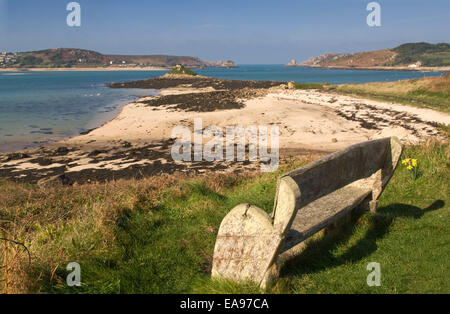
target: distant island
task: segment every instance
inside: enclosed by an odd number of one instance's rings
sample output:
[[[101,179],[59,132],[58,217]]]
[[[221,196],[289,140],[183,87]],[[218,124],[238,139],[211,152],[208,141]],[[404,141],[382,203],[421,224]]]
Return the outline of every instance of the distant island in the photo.
[[[37,51],[25,52],[4,52],[0,53],[0,68],[16,68],[25,69],[54,68],[72,68],[76,69],[81,68],[102,68],[120,69],[124,68],[128,69],[133,68],[137,69],[142,68],[154,68],[169,69],[178,64],[191,68],[204,68],[208,67],[227,68],[237,67],[233,61],[215,61],[211,62],[202,60],[197,57],[185,56],[157,55],[107,55],[94,51],[81,49],[67,48],[57,48]]]
[[[317,67],[322,68],[368,69],[384,69],[388,70],[392,68],[406,70],[448,70],[450,67],[450,45],[446,43],[431,44],[427,43],[407,43],[392,49],[388,49],[365,52],[357,53],[328,53],[323,55],[312,57],[303,62],[299,63],[294,59],[285,66]]]

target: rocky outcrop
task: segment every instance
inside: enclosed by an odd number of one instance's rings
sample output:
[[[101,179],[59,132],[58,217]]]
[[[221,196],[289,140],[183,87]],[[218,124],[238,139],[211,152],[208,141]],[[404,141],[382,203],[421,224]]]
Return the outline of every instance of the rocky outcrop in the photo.
[[[290,66],[299,66],[299,65],[295,59],[293,59],[287,64],[285,65],[289,67]]]
[[[355,53],[330,53],[319,56],[313,57],[299,64],[299,66],[338,68],[371,68],[394,67],[404,67],[408,69],[417,69],[425,67],[445,67],[450,66],[448,59],[450,55],[450,45],[446,43],[435,44],[421,43],[408,43],[392,49],[387,49]]]
[[[300,63],[299,65],[306,66],[320,66],[324,64],[325,63],[329,63],[337,60],[341,58],[349,56],[350,54],[331,53],[327,53],[327,54],[312,57],[305,61]]]
[[[238,67],[234,62],[230,60],[225,60],[227,61],[221,60],[223,61],[212,62],[208,62],[206,66],[210,67],[225,68],[236,68]]]

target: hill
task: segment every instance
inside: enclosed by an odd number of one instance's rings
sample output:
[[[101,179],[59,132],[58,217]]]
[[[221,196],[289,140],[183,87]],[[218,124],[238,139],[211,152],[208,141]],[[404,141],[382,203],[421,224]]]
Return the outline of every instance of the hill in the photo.
[[[196,57],[186,56],[156,55],[110,55],[102,54],[98,52],[89,50],[68,48],[59,48],[36,51],[16,53],[12,62],[2,65],[10,67],[26,67],[24,68],[35,67],[49,68],[58,67],[112,67],[125,66],[130,67],[137,66],[175,67],[178,64],[188,67],[194,68],[213,67],[217,67],[226,66],[221,62],[210,62],[204,61]]]
[[[417,43],[413,44],[405,44],[391,50],[398,55],[396,57],[393,61],[392,65],[405,65],[410,64],[416,62],[421,62],[423,66],[450,66],[450,45],[446,43],[440,43],[435,45],[426,43]]]
[[[345,53],[330,53],[319,56],[312,57],[304,62],[295,65],[296,66],[323,67],[365,68],[376,67],[407,67],[411,69],[425,67],[445,67],[450,66],[450,45],[446,43],[433,44],[425,43],[407,43],[392,49],[388,49],[365,52],[351,54]],[[288,66],[295,66],[292,63]]]

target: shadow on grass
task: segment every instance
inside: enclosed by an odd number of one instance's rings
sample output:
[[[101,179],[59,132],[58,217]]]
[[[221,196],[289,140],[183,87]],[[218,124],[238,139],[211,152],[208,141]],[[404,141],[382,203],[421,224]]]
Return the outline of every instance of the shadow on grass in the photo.
[[[332,252],[340,245],[349,240],[356,230],[356,222],[362,215],[355,215],[352,218],[352,223],[345,227],[338,236],[326,235],[320,239],[310,241],[306,249],[297,257],[288,262],[281,270],[281,278],[298,275],[315,273],[331,267],[336,267],[349,262],[355,262],[360,260],[377,250],[377,241],[385,236],[394,220],[399,217],[407,217],[415,219],[419,219],[426,213],[442,208],[445,204],[443,200],[438,200],[423,210],[415,206],[403,204],[392,204],[388,206],[380,208],[377,213],[367,217],[369,227],[364,237],[344,253],[336,257]]]

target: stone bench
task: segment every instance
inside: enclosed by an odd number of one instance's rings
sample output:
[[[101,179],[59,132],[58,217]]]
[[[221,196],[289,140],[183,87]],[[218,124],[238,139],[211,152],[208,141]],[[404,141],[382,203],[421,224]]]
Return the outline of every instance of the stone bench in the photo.
[[[240,282],[251,281],[265,288],[267,284],[278,277],[279,271],[284,262],[298,255],[304,248],[306,239],[325,228],[330,228],[347,218],[355,208],[375,211],[379,197],[393,174],[402,153],[402,145],[397,138],[393,137],[360,143],[349,147],[283,175],[278,179],[274,210],[270,216],[260,208],[246,204],[241,204],[232,209],[222,221],[215,244],[212,273],[212,278],[221,278]]]

